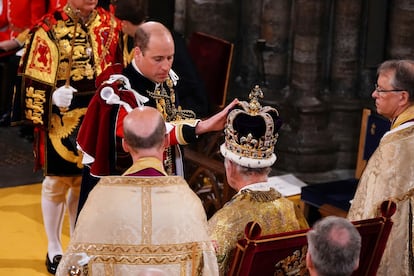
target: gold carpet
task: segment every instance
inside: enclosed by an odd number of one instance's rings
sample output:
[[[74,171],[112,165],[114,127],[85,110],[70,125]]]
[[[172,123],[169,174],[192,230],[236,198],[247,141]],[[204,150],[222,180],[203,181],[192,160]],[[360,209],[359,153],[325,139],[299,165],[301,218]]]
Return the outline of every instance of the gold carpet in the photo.
[[[0,188],[0,275],[17,276],[23,276],[50,275],[47,271],[45,265],[45,260],[47,248],[47,240],[43,225],[40,201],[41,199],[41,184],[33,184],[9,188]],[[65,249],[69,240],[69,234],[68,217],[66,214],[63,228],[62,241]]]

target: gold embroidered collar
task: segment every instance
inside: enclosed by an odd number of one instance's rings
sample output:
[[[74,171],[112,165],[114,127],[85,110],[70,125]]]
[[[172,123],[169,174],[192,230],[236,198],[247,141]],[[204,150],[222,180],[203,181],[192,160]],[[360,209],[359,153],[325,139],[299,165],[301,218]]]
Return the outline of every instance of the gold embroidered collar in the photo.
[[[94,20],[97,15],[97,11],[95,10],[94,10],[90,13],[88,17],[85,18],[80,16],[79,12],[68,4],[66,4],[63,10],[64,10],[67,15],[74,21],[82,22],[85,26],[87,26]]]
[[[270,188],[270,189],[266,191],[260,190],[253,190],[247,189],[241,190],[241,194],[236,196],[241,196],[241,199],[248,199],[259,202],[267,202],[274,201],[282,197],[282,195],[277,191],[273,188]]]
[[[392,122],[391,129],[393,129],[408,121],[413,120],[414,120],[414,106],[410,106],[404,111]]]
[[[167,174],[164,169],[163,164],[160,160],[154,157],[144,157],[135,162],[134,163],[123,175],[127,175],[130,174],[146,169],[151,168],[155,169],[160,172],[167,176]]]

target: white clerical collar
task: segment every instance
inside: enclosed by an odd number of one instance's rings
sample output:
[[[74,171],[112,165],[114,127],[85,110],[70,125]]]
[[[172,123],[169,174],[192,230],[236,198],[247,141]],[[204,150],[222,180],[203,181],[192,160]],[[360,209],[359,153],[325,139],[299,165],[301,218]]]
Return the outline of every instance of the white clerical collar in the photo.
[[[244,187],[239,190],[238,194],[241,193],[242,190],[246,190],[247,189],[255,191],[266,191],[270,190],[270,186],[268,182],[260,182],[256,183],[250,184]]]
[[[410,121],[408,122],[406,122],[398,126],[393,129],[390,130],[383,135],[383,137],[384,137],[390,134],[406,128],[410,127],[414,125],[414,122]]]

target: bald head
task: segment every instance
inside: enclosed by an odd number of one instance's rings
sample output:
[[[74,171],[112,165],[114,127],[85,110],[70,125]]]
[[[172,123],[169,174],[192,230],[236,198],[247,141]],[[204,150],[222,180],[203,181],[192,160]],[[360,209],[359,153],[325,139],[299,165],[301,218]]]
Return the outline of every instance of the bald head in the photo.
[[[158,22],[150,21],[140,25],[135,33],[135,39],[134,58],[133,62],[143,76],[155,83],[161,83],[168,79],[170,70],[172,66],[174,57],[175,50],[174,41],[170,32],[165,26]]]
[[[159,42],[162,44],[167,45],[171,44],[174,45],[174,41],[170,32],[164,25],[158,22],[153,21],[149,21],[140,25],[135,34],[134,41],[136,46],[140,48],[143,53],[148,49],[150,42]]]
[[[136,108],[129,113],[124,119],[123,123],[124,135],[124,139],[127,144],[135,150],[140,149],[146,149],[157,148],[163,145],[165,140],[166,129],[164,120],[158,110],[152,107],[144,106]]]

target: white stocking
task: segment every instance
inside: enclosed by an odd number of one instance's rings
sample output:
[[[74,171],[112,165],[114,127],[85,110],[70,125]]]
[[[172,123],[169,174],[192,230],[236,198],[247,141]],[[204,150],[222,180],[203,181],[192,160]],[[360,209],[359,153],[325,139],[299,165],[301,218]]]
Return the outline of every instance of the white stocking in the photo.
[[[42,201],[41,201],[44,225],[48,241],[48,249],[49,259],[53,262],[53,257],[63,253],[61,242],[61,234],[63,221],[64,217],[65,207],[65,202],[55,202],[50,200],[42,195]]]

